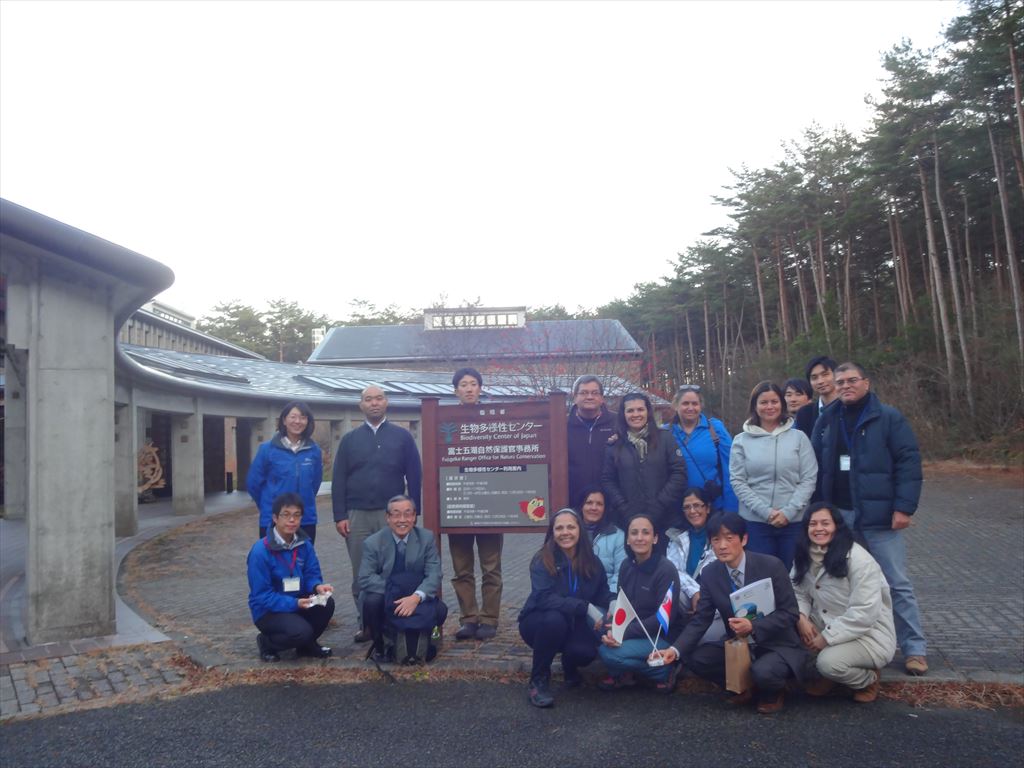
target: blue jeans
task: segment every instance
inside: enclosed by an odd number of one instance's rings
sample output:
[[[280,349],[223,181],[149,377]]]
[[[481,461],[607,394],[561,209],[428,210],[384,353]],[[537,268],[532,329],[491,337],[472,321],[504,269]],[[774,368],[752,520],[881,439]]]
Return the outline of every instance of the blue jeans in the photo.
[[[878,563],[889,585],[892,598],[894,620],[897,640],[904,658],[914,655],[927,656],[927,647],[922,626],[918,604],[908,572],[905,540],[902,530],[866,529],[861,531],[870,553]],[[852,528],[856,527],[855,511],[840,509],[844,521]]]
[[[782,561],[788,572],[792,567],[795,551],[798,539],[803,535],[803,527],[799,520],[791,522],[786,526],[779,528],[767,523],[746,520],[748,539],[746,550],[757,553],[771,555]]]
[[[651,641],[644,637],[625,640],[620,647],[614,648],[602,644],[599,649],[599,654],[602,661],[611,675],[615,677],[627,672],[632,672],[659,682],[668,679],[669,665],[657,667],[652,667],[647,664],[647,659],[652,651]],[[659,638],[657,642],[657,648],[662,650],[668,647],[668,642],[663,638]]]

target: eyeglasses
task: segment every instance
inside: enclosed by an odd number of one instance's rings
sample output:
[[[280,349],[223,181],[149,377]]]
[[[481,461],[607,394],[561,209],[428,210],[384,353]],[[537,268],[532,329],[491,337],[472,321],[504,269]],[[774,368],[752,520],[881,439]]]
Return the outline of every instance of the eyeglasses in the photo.
[[[834,383],[837,388],[843,388],[848,386],[852,386],[863,380],[866,380],[866,377],[853,377],[845,379],[837,379]]]
[[[681,393],[684,392],[701,392],[701,386],[693,384],[684,384],[679,386],[677,392]]]
[[[279,519],[288,520],[299,520],[303,517],[301,512],[281,512],[277,515]]]
[[[702,510],[706,508],[706,504],[699,502],[696,503],[686,504],[683,505],[683,511],[697,511]]]
[[[597,397],[602,395],[601,391],[596,389],[592,390],[582,390],[582,389],[577,392],[577,397]]]

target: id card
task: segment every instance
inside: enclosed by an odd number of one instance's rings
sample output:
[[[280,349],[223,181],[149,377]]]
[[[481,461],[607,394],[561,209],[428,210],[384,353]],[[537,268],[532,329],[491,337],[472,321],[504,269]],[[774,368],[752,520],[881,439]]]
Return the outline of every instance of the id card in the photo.
[[[840,455],[839,460],[839,470],[845,472],[849,472],[851,469],[851,457],[848,455]]]
[[[301,579],[297,577],[289,577],[287,578],[283,578],[283,591],[287,593],[290,592],[299,592]]]

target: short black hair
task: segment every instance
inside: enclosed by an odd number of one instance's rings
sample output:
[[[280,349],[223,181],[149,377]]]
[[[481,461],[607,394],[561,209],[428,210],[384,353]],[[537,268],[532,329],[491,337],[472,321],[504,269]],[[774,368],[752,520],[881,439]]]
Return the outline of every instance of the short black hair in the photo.
[[[806,379],[796,378],[791,378],[786,381],[782,388],[784,392],[791,388],[809,398],[813,398],[814,394],[812,389]]]
[[[276,518],[284,507],[298,507],[304,513],[304,503],[301,495],[293,492],[287,492],[281,494],[275,498],[272,504],[272,516]]]
[[[298,409],[307,419],[307,424],[306,428],[302,434],[302,439],[307,439],[312,435],[315,425],[315,420],[311,411],[305,403],[301,401],[291,401],[284,406],[278,418],[277,427],[278,431],[282,436],[287,435],[287,430],[284,422],[286,417],[292,409]]]
[[[812,358],[808,363],[805,369],[805,378],[810,381],[811,372],[816,366],[821,365],[834,372],[834,371],[837,366],[837,362],[829,356],[823,356],[825,355]]]
[[[739,514],[730,512],[718,513],[711,517],[706,525],[706,529],[709,540],[720,533],[724,529],[728,532],[741,537],[747,535],[747,527],[746,522]]]
[[[481,388],[483,385],[483,380],[481,374],[475,369],[471,367],[464,367],[455,371],[452,380],[453,389],[457,389],[459,383],[464,377],[469,376],[473,377]]]
[[[856,362],[849,361],[841,364],[836,368],[836,373],[840,370],[845,371],[855,371],[860,376],[865,379],[870,378],[865,368]]]

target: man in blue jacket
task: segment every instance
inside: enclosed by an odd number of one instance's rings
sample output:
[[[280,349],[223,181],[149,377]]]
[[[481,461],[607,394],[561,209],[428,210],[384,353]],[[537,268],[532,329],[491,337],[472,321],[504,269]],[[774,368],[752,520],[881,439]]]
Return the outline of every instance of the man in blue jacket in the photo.
[[[333,467],[332,486],[333,515],[338,533],[345,539],[352,566],[351,592],[359,612],[360,608],[358,579],[364,542],[369,536],[386,527],[385,510],[388,499],[400,494],[407,494],[418,508],[421,492],[422,472],[420,456],[414,440],[408,431],[386,420],[387,398],[380,386],[370,386],[362,391],[359,406],[365,417],[365,422],[342,437],[337,450]],[[367,642],[371,639],[360,614],[359,629],[354,642]]]
[[[896,631],[907,673],[915,676],[927,673],[926,647],[917,600],[908,574],[903,530],[910,526],[919,501],[922,484],[921,458],[916,438],[907,420],[897,409],[883,404],[870,390],[870,380],[862,366],[848,361],[835,368],[835,385],[839,395],[822,413],[814,426],[812,440],[819,466],[818,493],[820,499],[838,507],[848,525],[862,534],[872,555],[880,565],[891,590]]]

